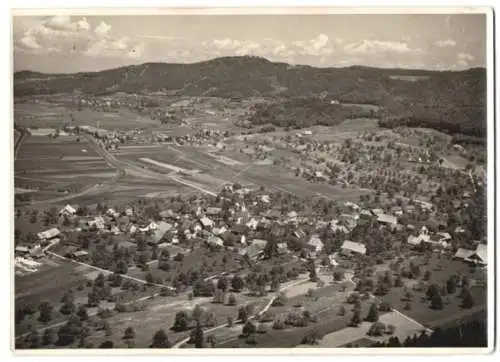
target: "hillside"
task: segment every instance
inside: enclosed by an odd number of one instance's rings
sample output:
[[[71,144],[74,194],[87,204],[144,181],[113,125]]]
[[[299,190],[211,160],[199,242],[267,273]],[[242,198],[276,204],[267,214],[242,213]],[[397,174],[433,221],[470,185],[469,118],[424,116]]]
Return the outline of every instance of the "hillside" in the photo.
[[[458,127],[459,133],[463,129],[469,134],[482,135],[486,128],[484,119],[486,96],[486,69],[478,68],[457,72],[439,72],[420,70],[392,69],[382,69],[358,66],[343,68],[316,68],[309,66],[292,66],[285,63],[273,63],[260,57],[226,57],[190,64],[149,63],[95,72],[58,75],[47,75],[26,71],[14,73],[14,96],[43,94],[70,93],[76,91],[97,95],[117,92],[142,93],[161,91],[188,96],[207,96],[239,99],[252,96],[277,98],[308,97],[320,95],[343,102],[376,104],[384,107],[387,116],[407,117],[409,110],[415,110],[418,117],[431,118],[430,125],[444,117],[453,123],[462,121],[462,114],[466,113],[466,122],[474,126]],[[415,122],[406,121],[410,127]]]

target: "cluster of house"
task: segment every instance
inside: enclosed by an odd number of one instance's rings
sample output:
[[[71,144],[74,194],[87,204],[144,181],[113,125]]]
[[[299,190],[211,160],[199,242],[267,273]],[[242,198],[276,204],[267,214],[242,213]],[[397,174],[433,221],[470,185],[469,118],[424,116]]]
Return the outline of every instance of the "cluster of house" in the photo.
[[[218,205],[212,205],[207,207],[195,206],[186,211],[182,202],[174,203],[167,209],[161,211],[155,220],[140,222],[133,208],[127,206],[119,212],[112,208],[92,217],[76,217],[77,206],[67,205],[59,211],[60,216],[65,216],[73,220],[73,232],[87,230],[124,236],[119,243],[120,248],[132,250],[137,246],[138,235],[142,234],[148,244],[156,246],[158,250],[169,249],[175,246],[181,250],[187,240],[190,245],[205,243],[214,247],[226,247],[234,251],[242,257],[257,259],[263,254],[268,241],[260,231],[265,230],[276,237],[278,254],[285,254],[289,252],[285,229],[293,233],[294,237],[304,245],[302,252],[306,258],[316,259],[324,253],[324,242],[319,235],[326,227],[337,235],[345,235],[342,245],[334,254],[328,255],[331,265],[338,265],[338,257],[349,257],[368,254],[367,246],[362,243],[349,240],[349,234],[362,222],[378,223],[380,227],[395,231],[410,231],[407,242],[410,246],[429,245],[440,250],[450,248],[452,239],[450,234],[443,232],[431,232],[425,225],[417,231],[414,226],[400,224],[398,218],[409,207],[393,206],[390,214],[381,209],[365,209],[352,202],[344,202],[344,213],[333,219],[316,219],[300,215],[295,210],[284,214],[273,203],[272,196],[261,190],[243,188],[233,189],[233,185],[227,185],[221,197],[232,201],[229,207],[224,209]],[[40,243],[31,248],[23,247],[16,247],[16,255],[37,257],[43,255],[47,248],[60,241],[61,231],[55,227],[37,234]],[[486,249],[483,244],[479,244],[476,250],[458,249],[456,256],[468,262],[475,262],[486,264]],[[76,248],[66,251],[71,257],[85,259],[88,255],[88,251]],[[431,204],[422,201],[421,207],[431,207]],[[226,197],[227,193],[232,196],[236,195],[241,197]],[[455,234],[464,231],[457,228]]]

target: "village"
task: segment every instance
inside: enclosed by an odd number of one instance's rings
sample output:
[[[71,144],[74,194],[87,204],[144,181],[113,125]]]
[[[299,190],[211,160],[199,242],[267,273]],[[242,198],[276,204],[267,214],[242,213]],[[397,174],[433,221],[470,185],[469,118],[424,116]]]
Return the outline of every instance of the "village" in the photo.
[[[69,204],[59,210],[53,208],[43,211],[18,211],[15,218],[30,218],[31,223],[40,218],[47,227],[35,234],[16,231],[15,264],[17,277],[35,274],[55,257],[104,271],[109,275],[121,275],[132,282],[139,281],[154,288],[169,289],[175,295],[213,296],[214,290],[205,283],[216,285],[222,279],[244,278],[246,286],[257,295],[265,295],[266,285],[279,290],[275,283],[286,285],[302,275],[315,282],[311,285],[321,291],[327,281],[353,283],[357,290],[364,290],[368,277],[373,271],[397,264],[402,276],[411,280],[423,274],[422,268],[410,263],[405,266],[401,261],[421,257],[438,262],[432,274],[444,272],[440,260],[446,259],[463,270],[449,276],[462,280],[469,273],[476,288],[484,283],[484,273],[488,263],[485,240],[471,240],[472,233],[454,222],[437,222],[440,214],[436,206],[430,202],[405,198],[390,199],[382,195],[353,202],[348,201],[340,203],[319,198],[306,201],[288,194],[267,191],[264,187],[249,188],[239,184],[227,184],[218,195],[191,195],[187,200],[177,196],[168,200],[140,201],[126,205],[104,205],[100,203],[94,208]],[[427,286],[433,280],[428,269],[424,279]],[[274,273],[278,266],[283,272],[276,283]],[[189,260],[188,270],[183,267],[182,260]],[[248,278],[254,274],[256,279],[252,284]],[[414,288],[421,291],[421,281]],[[375,200],[380,204],[373,208]]]

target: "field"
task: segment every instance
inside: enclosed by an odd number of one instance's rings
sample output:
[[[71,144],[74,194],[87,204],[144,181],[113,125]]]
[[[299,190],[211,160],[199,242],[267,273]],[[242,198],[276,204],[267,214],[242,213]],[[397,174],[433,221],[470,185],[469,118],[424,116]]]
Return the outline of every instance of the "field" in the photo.
[[[15,178],[15,187],[38,191],[29,194],[35,200],[42,200],[53,197],[62,196],[66,194],[79,192],[86,188],[111,180],[116,176],[116,171],[112,168],[101,158],[96,153],[84,137],[70,136],[60,136],[55,139],[38,136],[28,136],[21,146],[14,164]]]

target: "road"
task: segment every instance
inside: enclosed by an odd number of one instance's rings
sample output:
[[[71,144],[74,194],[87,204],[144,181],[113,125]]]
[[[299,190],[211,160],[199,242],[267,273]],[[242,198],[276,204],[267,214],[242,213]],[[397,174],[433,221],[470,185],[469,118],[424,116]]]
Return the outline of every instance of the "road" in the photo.
[[[27,133],[23,132],[20,132],[20,134],[15,142],[14,149],[14,160],[17,159],[17,155],[19,150],[20,149],[22,144],[26,138],[27,137]]]

